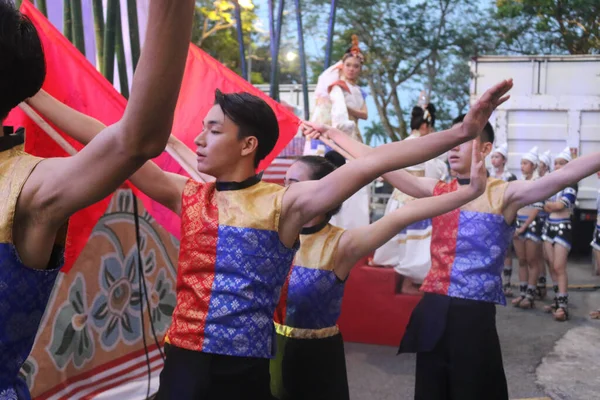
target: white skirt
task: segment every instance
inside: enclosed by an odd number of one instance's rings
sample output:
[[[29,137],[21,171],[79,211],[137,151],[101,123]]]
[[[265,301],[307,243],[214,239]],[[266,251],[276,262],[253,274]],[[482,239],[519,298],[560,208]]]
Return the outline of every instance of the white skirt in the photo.
[[[422,283],[431,268],[431,258],[430,251],[432,228],[431,220],[429,219],[409,225],[376,251],[373,260],[374,263],[380,265],[391,266],[400,274],[409,278],[417,283]],[[408,202],[414,199],[398,191],[395,189],[386,207],[385,216],[403,206]]]

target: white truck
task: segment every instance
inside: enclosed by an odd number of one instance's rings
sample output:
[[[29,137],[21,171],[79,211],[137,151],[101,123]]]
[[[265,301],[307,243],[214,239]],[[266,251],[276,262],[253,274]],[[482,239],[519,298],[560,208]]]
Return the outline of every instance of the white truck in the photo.
[[[507,143],[509,151],[508,167],[515,175],[520,176],[520,156],[537,145],[541,153],[549,149],[555,155],[569,145],[575,154],[582,155],[600,151],[600,56],[486,56],[474,58],[471,62],[471,104],[488,89],[502,79],[513,78],[514,82],[510,100],[499,107],[490,119],[496,131],[496,143]],[[579,185],[578,204],[574,219],[574,252],[584,253],[588,252],[596,217],[596,201],[599,185],[597,176],[585,178]]]

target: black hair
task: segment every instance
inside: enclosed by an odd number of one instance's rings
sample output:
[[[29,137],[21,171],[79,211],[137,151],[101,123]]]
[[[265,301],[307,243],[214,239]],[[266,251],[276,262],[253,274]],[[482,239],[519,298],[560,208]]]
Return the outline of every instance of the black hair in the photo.
[[[215,92],[215,105],[219,105],[223,111],[223,113],[239,127],[238,138],[242,139],[246,137],[253,136],[257,138],[258,142],[254,163],[255,167],[272,151],[276,144],[279,137],[279,125],[275,114],[271,107],[262,99],[247,92],[233,93],[222,93],[218,88]]]
[[[37,32],[30,19],[19,12],[9,0],[0,0],[0,121],[5,119],[11,110],[23,101],[37,93],[41,88],[46,76],[46,66],[42,44]]]
[[[336,168],[338,168],[346,164],[346,159],[338,152],[334,150],[332,150],[327,152],[324,156],[327,160],[331,162]]]
[[[482,143],[491,143],[493,144],[495,139],[495,135],[494,130],[492,126],[488,121],[480,134],[480,139]],[[452,121],[452,125],[462,123],[466,115],[467,114],[461,114]]]
[[[431,127],[435,127],[436,115],[436,107],[432,104],[428,104],[425,109],[419,106],[414,106],[411,115],[411,123],[410,121],[411,130],[418,130],[424,122]],[[427,111],[427,116],[425,115],[425,111]]]
[[[319,156],[308,155],[299,158],[296,162],[301,162],[306,165],[311,169],[310,180],[319,180],[334,171],[337,167],[330,161],[327,158]],[[329,219],[339,212],[341,208],[342,204],[326,213],[327,218]]]

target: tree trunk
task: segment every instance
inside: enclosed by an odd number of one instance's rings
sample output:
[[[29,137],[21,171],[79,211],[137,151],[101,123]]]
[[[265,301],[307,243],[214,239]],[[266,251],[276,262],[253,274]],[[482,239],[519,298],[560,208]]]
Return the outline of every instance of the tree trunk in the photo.
[[[140,56],[140,38],[138,17],[137,10],[137,0],[127,0],[128,13],[129,29],[132,58],[133,69],[135,72]]]
[[[73,39],[75,45],[84,56],[85,54],[85,41],[83,24],[82,7],[81,0],[71,0],[72,25],[73,33]]]
[[[116,23],[116,38],[115,49],[117,60],[118,69],[121,94],[128,100],[129,94],[129,90],[126,59],[125,58],[125,51],[124,47],[121,17],[120,6],[118,9]]]
[[[69,0],[64,0],[64,14],[63,35],[71,42],[73,42],[72,27],[72,22],[71,1]]]
[[[108,0],[107,7],[107,16],[104,35],[104,63],[101,70],[103,74],[109,82],[113,83],[114,79],[115,46],[116,34],[116,23],[120,5],[119,0]]]
[[[44,16],[48,17],[47,8],[47,4],[46,0],[37,0],[37,7]],[[19,7],[22,2],[22,0],[20,0],[16,2]]]
[[[104,33],[105,29],[104,22],[104,14],[102,0],[92,0],[93,11],[95,31],[96,46],[97,56],[97,65],[101,71],[103,67],[104,61]]]

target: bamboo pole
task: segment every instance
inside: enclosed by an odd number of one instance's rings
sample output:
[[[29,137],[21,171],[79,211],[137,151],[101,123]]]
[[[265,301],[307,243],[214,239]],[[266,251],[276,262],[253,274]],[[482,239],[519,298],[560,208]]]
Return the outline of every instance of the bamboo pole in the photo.
[[[47,7],[47,3],[46,0],[37,0],[36,3],[37,3],[37,7],[40,11],[45,17],[48,17]],[[22,1],[18,1],[18,2],[19,7]]]
[[[133,70],[136,70],[140,55],[140,41],[139,24],[137,10],[137,0],[127,0],[128,17],[129,27],[130,42],[131,46],[132,60]]]
[[[63,29],[63,35],[71,42],[73,42],[72,15],[71,4],[71,0],[64,0],[63,4],[64,6],[63,10],[64,14]]]
[[[332,46],[333,40],[334,30],[335,24],[337,4],[337,0],[332,0],[330,8],[330,16],[328,24],[328,29],[326,46],[325,63],[325,70],[329,67],[331,63],[331,59],[333,44]]]
[[[104,64],[102,70],[103,74],[110,83],[113,83],[114,79],[115,48],[116,36],[116,32],[117,12],[120,6],[119,0],[108,0],[107,7],[107,14],[105,27],[104,46]]]
[[[78,151],[55,130],[34,110],[27,103],[21,102],[19,106],[29,118],[35,122],[47,135],[51,138],[66,152],[71,156],[76,154]]]
[[[194,179],[198,181],[205,182],[214,181],[214,178],[208,175],[199,173],[196,168],[190,165],[190,160],[195,159],[195,154],[177,138],[171,135],[169,141],[165,150],[170,154],[181,167]],[[51,126],[32,108],[27,104],[23,102],[18,105],[30,119],[35,123],[67,153],[71,156],[77,154],[77,150],[67,141]]]
[[[241,72],[242,76],[245,80],[249,80],[248,70],[247,65],[244,42],[243,31],[242,17],[241,12],[241,7],[238,0],[234,1],[237,33],[238,44],[240,56],[241,66]]]
[[[73,40],[75,45],[84,56],[85,54],[85,42],[83,22],[82,9],[82,5],[81,0],[71,0],[72,26],[73,34],[72,32]]]
[[[209,175],[201,173],[197,170],[196,163],[196,154],[177,138],[172,135],[168,138],[168,143],[166,149],[167,153],[173,157],[178,164],[194,179],[201,182],[211,182],[215,180],[215,178]]]
[[[127,66],[125,56],[125,52],[123,40],[122,25],[120,7],[117,12],[116,31],[116,38],[115,49],[117,61],[118,70],[119,74],[120,90],[122,95],[127,99],[129,98],[129,86],[128,81]]]
[[[105,29],[104,20],[104,12],[103,7],[102,0],[92,0],[93,12],[94,19],[95,33],[97,56],[97,65],[99,70],[102,70],[104,63],[104,33]]]
[[[303,97],[304,113],[304,117],[307,121],[310,116],[308,85],[307,71],[305,49],[304,42],[303,29],[301,9],[301,5],[300,0],[295,0],[296,6],[296,12],[297,26],[299,42],[299,52],[301,67],[302,85]]]

